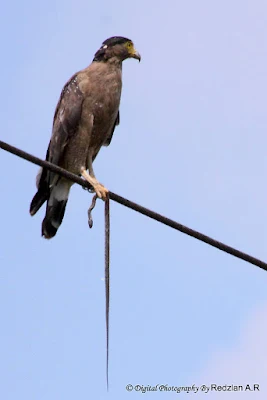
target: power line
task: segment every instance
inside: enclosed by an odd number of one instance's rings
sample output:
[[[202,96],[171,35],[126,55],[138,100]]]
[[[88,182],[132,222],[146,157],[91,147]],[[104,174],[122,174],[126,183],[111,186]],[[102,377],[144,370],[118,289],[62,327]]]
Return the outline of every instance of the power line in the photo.
[[[149,209],[139,205],[112,192],[109,192],[110,199],[120,204],[172,228],[208,244],[213,247],[261,268],[267,271],[267,263],[216,240],[210,237],[168,218]],[[19,157],[35,164],[46,168],[76,183],[85,188],[91,189],[90,184],[86,181],[78,176],[67,171],[47,161],[42,160],[32,155],[6,143],[0,140],[0,148]]]

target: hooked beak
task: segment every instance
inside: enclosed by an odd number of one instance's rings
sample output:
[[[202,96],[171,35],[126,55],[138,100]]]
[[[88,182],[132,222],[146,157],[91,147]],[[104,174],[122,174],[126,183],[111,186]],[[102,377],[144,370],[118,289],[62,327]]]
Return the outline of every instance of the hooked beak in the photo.
[[[136,59],[140,61],[139,62],[141,61],[141,56],[139,52],[134,49],[134,51],[131,55],[131,57]]]

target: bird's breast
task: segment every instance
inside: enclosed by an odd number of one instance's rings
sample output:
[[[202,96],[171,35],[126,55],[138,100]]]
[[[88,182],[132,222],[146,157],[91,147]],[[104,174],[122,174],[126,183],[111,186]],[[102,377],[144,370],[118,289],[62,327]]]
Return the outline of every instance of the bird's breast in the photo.
[[[85,129],[86,123],[91,114],[93,117],[93,130],[89,133],[90,137],[90,147],[95,148],[97,153],[109,136],[114,126],[118,113],[120,102],[122,85],[121,74],[121,69],[119,68],[100,63],[97,65],[91,65],[80,77],[80,87],[84,96],[82,111],[82,124]]]

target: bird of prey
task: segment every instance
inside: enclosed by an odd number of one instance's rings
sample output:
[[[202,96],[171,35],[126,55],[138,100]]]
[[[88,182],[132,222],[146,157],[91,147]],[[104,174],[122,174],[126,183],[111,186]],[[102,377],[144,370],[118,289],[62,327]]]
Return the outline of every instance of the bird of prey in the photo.
[[[122,84],[122,62],[128,58],[142,59],[136,50],[132,41],[123,37],[116,36],[105,40],[100,48],[95,54],[93,61],[88,67],[73,75],[65,85],[61,93],[54,115],[52,135],[46,155],[46,160],[63,168],[75,174],[83,176],[92,186],[98,197],[105,200],[108,190],[96,179],[92,164],[102,146],[108,146],[111,142],[115,128],[120,122],[119,108]],[[46,214],[42,224],[42,236],[49,239],[55,236],[63,218],[72,182],[52,172],[41,168],[36,180],[37,192],[33,198],[30,207],[30,214],[34,215],[46,201]]]

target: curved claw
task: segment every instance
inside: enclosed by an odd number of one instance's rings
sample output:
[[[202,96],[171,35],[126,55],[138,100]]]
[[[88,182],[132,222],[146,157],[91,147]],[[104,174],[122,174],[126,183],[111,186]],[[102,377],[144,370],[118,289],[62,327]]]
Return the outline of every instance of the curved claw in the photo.
[[[98,182],[96,178],[89,175],[85,168],[82,168],[81,170],[81,174],[92,186],[94,190],[98,197],[104,200],[106,199],[108,191],[102,184]]]
[[[94,187],[95,192],[97,196],[101,199],[105,201],[107,196],[108,190],[105,186],[100,183],[97,183]]]

